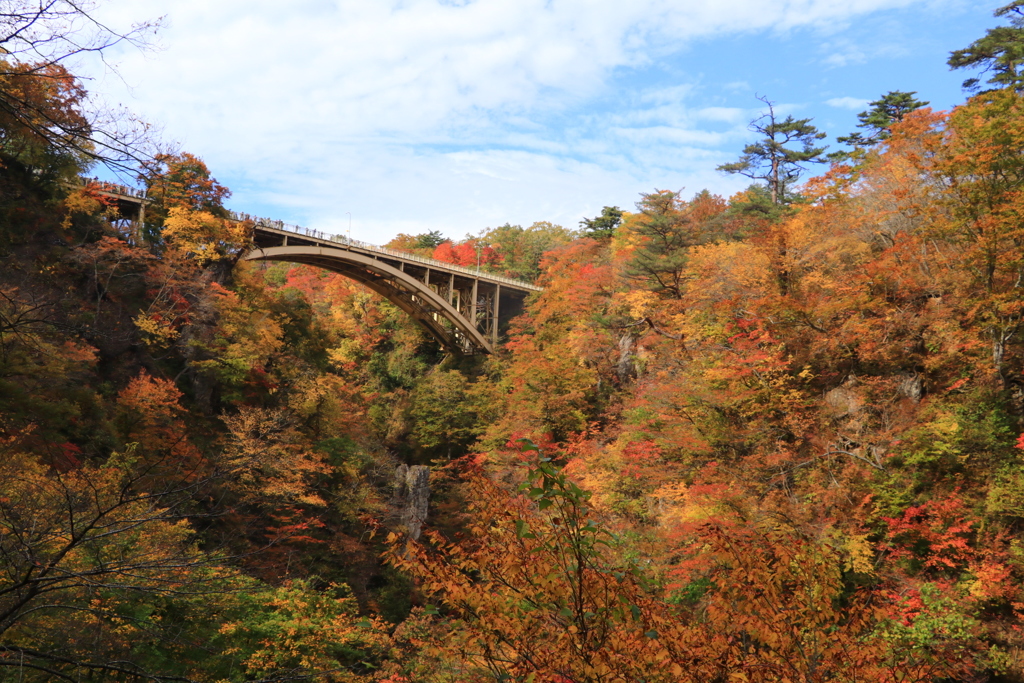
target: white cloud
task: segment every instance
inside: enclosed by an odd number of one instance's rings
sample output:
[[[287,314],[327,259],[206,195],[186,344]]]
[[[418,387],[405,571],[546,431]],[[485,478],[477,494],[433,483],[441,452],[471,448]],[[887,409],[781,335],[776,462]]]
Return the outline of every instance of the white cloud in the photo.
[[[747,111],[739,108],[731,107],[705,107],[694,111],[695,118],[702,120],[714,121],[734,124],[747,121]]]
[[[850,46],[845,46],[841,49],[826,56],[825,63],[833,67],[843,67],[852,64],[859,64],[864,63],[867,59],[867,54],[862,50],[856,47]]]
[[[715,146],[743,135],[751,112],[736,107],[688,107],[694,86],[683,76],[675,86],[643,90],[635,103],[588,114],[585,104],[613,96],[606,89],[614,72],[652,64],[700,38],[740,32],[835,26],[870,11],[914,4],[916,0],[732,0],[712,3],[700,0],[294,0],[286,7],[276,0],[110,0],[102,11],[110,21],[168,15],[162,52],[144,55],[128,49],[119,58],[130,93],[114,77],[100,78],[93,86],[164,126],[169,136],[206,159],[218,176],[234,188],[236,208],[257,207],[288,213],[279,217],[337,227],[350,210],[363,238],[385,242],[396,230],[441,229],[452,235],[504,221],[560,220],[574,226],[583,206],[599,209],[606,196],[630,207],[638,189],[679,182],[697,190],[701,183],[732,187],[711,170],[724,159]],[[749,90],[747,83],[733,81],[718,88]],[[694,162],[685,172],[678,171],[680,158]]]
[[[650,144],[655,143],[665,143],[669,142],[678,144],[708,146],[718,145],[723,139],[723,135],[707,131],[682,129],[677,127],[661,126],[651,126],[649,127],[623,128],[612,129],[611,133],[622,137],[630,141]]]
[[[869,104],[869,100],[860,98],[846,96],[842,97],[832,98],[825,101],[827,105],[838,108],[854,110],[863,110]]]
[[[743,93],[748,92],[752,92],[753,90],[752,86],[747,81],[735,81],[720,85],[721,89],[732,92],[739,92]]]

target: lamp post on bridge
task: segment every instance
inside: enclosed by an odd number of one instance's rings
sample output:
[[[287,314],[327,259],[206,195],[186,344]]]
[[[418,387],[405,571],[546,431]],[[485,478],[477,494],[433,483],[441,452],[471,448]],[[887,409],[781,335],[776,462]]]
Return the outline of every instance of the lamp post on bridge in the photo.
[[[347,245],[351,248],[351,230],[352,216],[350,210],[346,212],[349,218],[349,224],[347,234]]]

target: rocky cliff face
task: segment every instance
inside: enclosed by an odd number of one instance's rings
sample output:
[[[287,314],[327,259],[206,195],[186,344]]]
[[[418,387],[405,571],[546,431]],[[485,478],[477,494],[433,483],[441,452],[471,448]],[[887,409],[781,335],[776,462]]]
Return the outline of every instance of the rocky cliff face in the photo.
[[[420,536],[422,525],[427,519],[429,497],[430,493],[429,482],[429,467],[416,465],[412,467],[402,463],[396,468],[395,483],[395,491],[393,501],[399,526],[407,530],[410,537],[416,541]]]

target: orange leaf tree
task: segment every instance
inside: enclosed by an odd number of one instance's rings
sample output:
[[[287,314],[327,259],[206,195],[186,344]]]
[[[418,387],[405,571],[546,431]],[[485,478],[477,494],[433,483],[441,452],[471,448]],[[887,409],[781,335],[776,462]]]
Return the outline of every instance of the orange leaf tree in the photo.
[[[686,542],[675,547],[676,563],[665,586],[650,559],[628,560],[620,540],[608,531],[584,492],[538,447],[526,441],[523,451],[536,455],[515,495],[510,495],[472,462],[465,467],[467,531],[452,541],[429,531],[426,546],[390,535],[389,562],[419,578],[423,592],[441,607],[428,607],[408,631],[422,633],[414,642],[445,676],[435,680],[509,680],[583,683],[625,681],[928,681],[963,673],[974,655],[971,624],[938,598],[926,604],[917,623],[903,624],[895,620],[900,613],[875,590],[855,590],[844,582],[842,559],[825,534],[813,535],[781,517],[750,519],[723,511],[683,529]],[[432,614],[445,637],[428,641]]]

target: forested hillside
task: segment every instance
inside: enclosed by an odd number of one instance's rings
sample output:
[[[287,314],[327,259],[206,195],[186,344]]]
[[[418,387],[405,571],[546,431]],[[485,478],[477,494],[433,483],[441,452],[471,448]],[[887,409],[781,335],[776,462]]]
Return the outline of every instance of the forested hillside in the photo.
[[[992,80],[951,112],[933,111],[908,93],[888,93],[861,116],[862,128],[817,176],[798,186],[801,166],[825,160],[810,122],[768,115],[753,126],[763,139],[721,170],[752,176],[756,184],[732,197],[651,189],[630,212],[612,206],[574,230],[546,223],[488,228],[455,242],[436,232],[396,237],[389,247],[540,283],[494,356],[449,356],[396,306],[342,276],[300,265],[242,262],[254,225],[232,220],[223,205],[230,194],[197,156],[182,152],[147,155],[132,170],[150,200],[143,220],[119,207],[103,184],[79,179],[113,154],[89,140],[99,125],[83,113],[85,90],[61,67],[5,58],[0,76],[0,681],[289,681],[435,682],[1020,681],[1024,679],[1024,91],[1015,59],[1024,29],[1014,23],[953,54],[952,66],[987,66]],[[431,499],[423,536],[409,539],[396,474],[402,465],[430,466]]]

